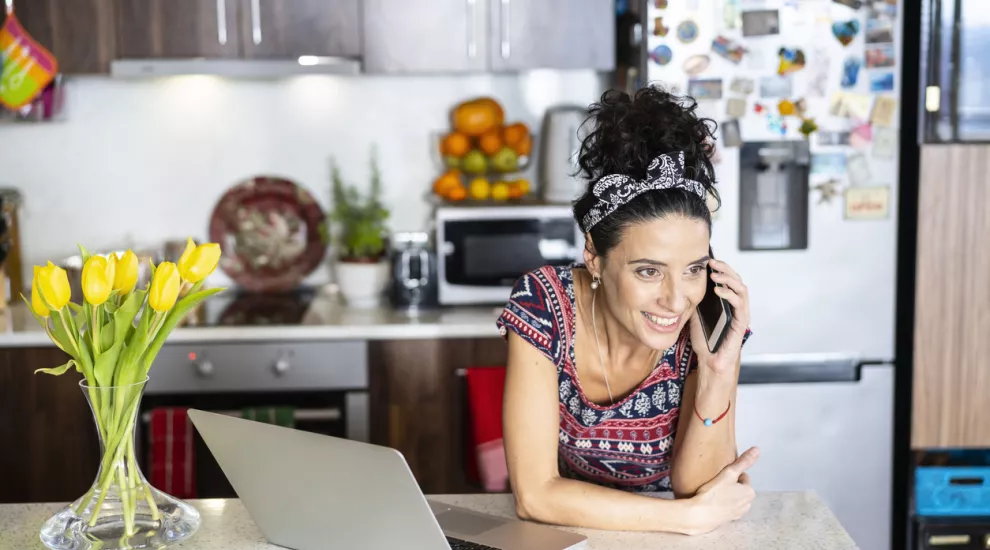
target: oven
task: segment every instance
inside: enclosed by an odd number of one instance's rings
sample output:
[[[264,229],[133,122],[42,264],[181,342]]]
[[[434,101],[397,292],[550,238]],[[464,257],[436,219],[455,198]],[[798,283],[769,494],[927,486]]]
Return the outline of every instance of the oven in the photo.
[[[362,441],[369,441],[369,413],[367,345],[364,341],[275,343],[269,342],[233,343],[215,342],[167,343],[158,355],[140,407],[140,422],[136,436],[145,473],[152,472],[150,452],[153,429],[150,423],[156,410],[189,407],[223,414],[275,421],[275,411],[283,424],[289,414],[291,426],[296,429]],[[191,446],[197,498],[235,497],[234,491],[197,432],[189,425],[192,435],[188,442]]]
[[[568,205],[535,205],[517,206],[507,205],[502,206],[442,206],[437,208],[436,223],[438,250],[438,268],[439,300],[442,305],[485,304],[502,304],[508,299],[512,286],[519,277],[527,272],[545,265],[565,265],[581,260],[585,240]]]

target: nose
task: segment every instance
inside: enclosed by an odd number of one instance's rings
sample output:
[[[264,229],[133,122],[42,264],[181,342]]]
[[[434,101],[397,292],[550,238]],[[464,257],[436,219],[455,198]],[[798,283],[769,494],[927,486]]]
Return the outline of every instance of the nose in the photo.
[[[687,309],[687,296],[683,287],[678,281],[672,280],[674,278],[668,278],[659,284],[659,292],[656,302],[660,308],[671,313],[678,313]]]

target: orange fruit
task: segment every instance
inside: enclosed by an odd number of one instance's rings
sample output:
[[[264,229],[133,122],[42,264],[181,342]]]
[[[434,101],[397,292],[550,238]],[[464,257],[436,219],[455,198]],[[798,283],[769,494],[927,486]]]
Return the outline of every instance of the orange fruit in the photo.
[[[491,129],[484,133],[479,138],[479,149],[484,153],[489,156],[493,155],[501,149],[503,145],[501,128],[497,127]]]
[[[503,139],[506,146],[514,147],[521,143],[529,134],[528,128],[524,123],[518,122],[506,126],[503,130]]]
[[[433,190],[436,195],[443,197],[447,196],[452,189],[462,185],[461,180],[461,173],[456,170],[449,170],[436,179],[433,186]]]
[[[451,189],[447,192],[446,198],[452,201],[461,201],[467,198],[467,191],[462,185],[458,185],[458,186]]]
[[[512,182],[512,187],[519,190],[520,196],[524,196],[530,192],[531,186],[529,180],[524,178],[516,180]]]
[[[524,194],[521,188],[513,183],[509,187],[509,199],[520,199]]]
[[[500,104],[492,98],[483,97],[463,102],[457,105],[451,112],[451,124],[454,129],[469,136],[478,136],[491,129],[502,126],[504,122],[504,112]]]
[[[527,132],[518,143],[508,146],[520,156],[527,156],[531,153],[532,145],[532,137]]]
[[[440,149],[441,154],[445,156],[462,157],[470,150],[471,146],[469,137],[464,134],[455,131],[448,134],[441,140]]]

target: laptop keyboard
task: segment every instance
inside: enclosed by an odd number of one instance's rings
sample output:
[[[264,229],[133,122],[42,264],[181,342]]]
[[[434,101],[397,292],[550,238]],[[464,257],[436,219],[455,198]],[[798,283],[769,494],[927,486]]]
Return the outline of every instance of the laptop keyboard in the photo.
[[[497,548],[485,545],[475,543],[451,537],[447,536],[447,540],[450,546],[451,550],[499,550]]]

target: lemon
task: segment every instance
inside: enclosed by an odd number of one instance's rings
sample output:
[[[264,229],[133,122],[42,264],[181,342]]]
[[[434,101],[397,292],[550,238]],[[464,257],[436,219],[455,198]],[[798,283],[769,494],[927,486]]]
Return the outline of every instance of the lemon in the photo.
[[[478,177],[471,180],[469,184],[469,194],[472,199],[477,200],[484,200],[489,198],[491,191],[491,187],[488,180],[483,177]]]
[[[504,181],[497,181],[493,186],[491,190],[491,195],[493,199],[501,201],[509,199],[510,193],[510,187],[508,183]]]

